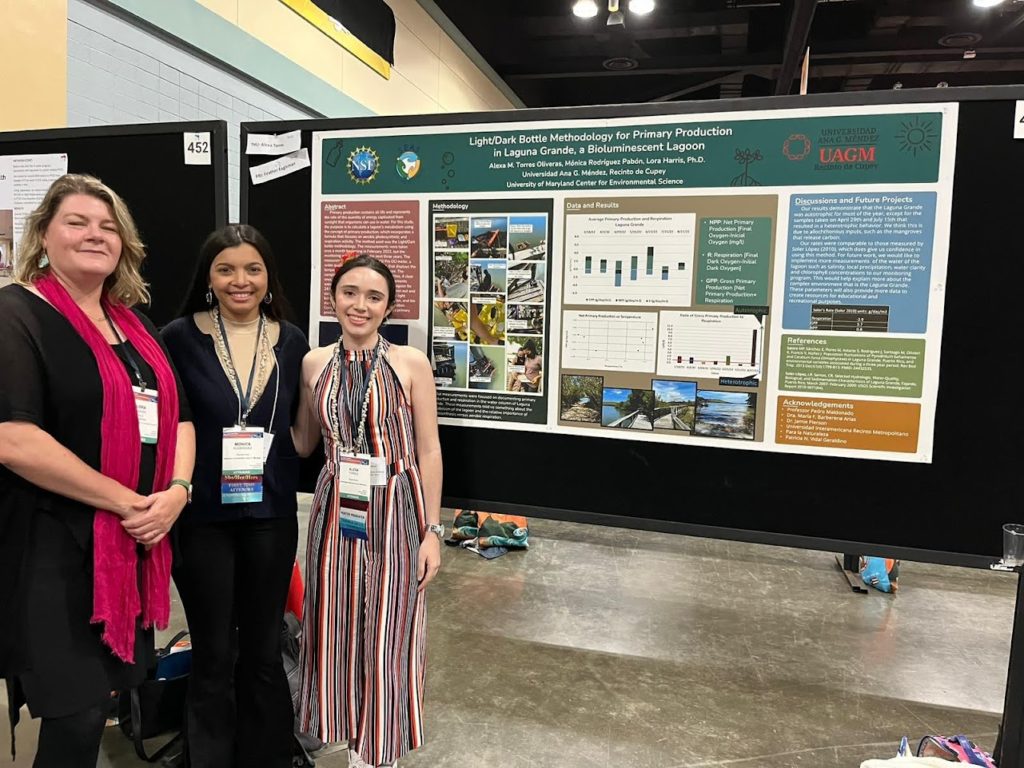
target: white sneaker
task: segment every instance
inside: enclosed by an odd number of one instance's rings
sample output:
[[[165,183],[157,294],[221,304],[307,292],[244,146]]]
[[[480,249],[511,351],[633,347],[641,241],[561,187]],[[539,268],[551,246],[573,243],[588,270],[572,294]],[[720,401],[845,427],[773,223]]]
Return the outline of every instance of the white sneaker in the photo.
[[[354,749],[350,748],[348,749],[349,768],[375,768],[367,763],[356,753]],[[376,768],[398,768],[398,763],[396,761],[391,764],[386,766],[380,766]]]

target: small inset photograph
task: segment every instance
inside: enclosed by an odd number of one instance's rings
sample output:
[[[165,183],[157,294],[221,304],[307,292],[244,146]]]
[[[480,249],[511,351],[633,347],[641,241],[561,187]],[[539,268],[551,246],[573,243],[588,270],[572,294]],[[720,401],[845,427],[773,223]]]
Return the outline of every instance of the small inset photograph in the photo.
[[[503,296],[489,297],[476,296],[470,308],[470,341],[476,344],[489,345],[499,345],[504,343],[506,331],[506,308]]]
[[[434,218],[434,249],[456,249],[469,250],[469,217],[448,217],[440,216]]]
[[[508,250],[508,218],[504,216],[497,217],[474,217],[471,222],[471,258],[505,258]]]
[[[432,344],[435,385],[439,388],[448,388],[465,389],[467,385],[467,343],[436,341]]]
[[[13,274],[14,262],[14,255],[13,209],[0,209],[0,278],[6,282],[10,280]]]
[[[568,375],[564,374],[561,376],[560,397],[560,420],[565,421],[597,424],[601,422],[601,410],[603,387],[603,376]]]
[[[690,432],[694,431],[697,382],[663,380],[654,379],[652,383],[655,401],[654,429],[669,429]]]
[[[470,290],[474,293],[504,294],[506,287],[506,264],[505,260],[489,259],[475,260],[470,262]]]
[[[601,425],[607,427],[621,429],[631,429],[653,431],[654,397],[652,390],[624,388],[611,388],[605,387],[603,391]]]
[[[730,392],[711,390],[698,390],[696,394],[696,411],[695,434],[714,437],[753,440],[755,425],[757,398],[757,393]]]
[[[434,254],[434,298],[455,299],[464,299],[468,297],[469,291],[469,266],[467,253],[447,252]]]
[[[503,374],[505,362],[504,360],[505,348],[501,346],[490,346],[470,345],[468,371],[469,389],[478,390],[503,391],[505,383]]]
[[[508,282],[508,298],[510,302],[543,303],[545,294],[546,262],[525,262],[521,264],[509,265],[507,272]]]
[[[433,305],[433,335],[435,339],[442,339],[467,341],[469,337],[469,313],[468,304],[461,302],[435,301]]]
[[[543,342],[541,338],[514,336],[509,336],[506,347],[507,359],[507,379],[506,388],[512,392],[535,393],[542,393],[543,381]]]
[[[547,215],[531,215],[529,216],[511,216],[509,224],[509,233],[508,260],[515,261],[543,260],[546,256],[547,246]]]
[[[537,305],[510,304],[507,308],[507,314],[506,327],[510,333],[530,334],[543,335],[544,327],[544,306]]]

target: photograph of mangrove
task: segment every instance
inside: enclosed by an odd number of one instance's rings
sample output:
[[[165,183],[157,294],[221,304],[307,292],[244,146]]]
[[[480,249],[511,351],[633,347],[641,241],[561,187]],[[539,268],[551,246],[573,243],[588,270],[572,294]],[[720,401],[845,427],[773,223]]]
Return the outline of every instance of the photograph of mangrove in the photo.
[[[446,252],[434,254],[434,297],[439,298],[463,299],[468,297],[469,292],[468,267],[468,256],[465,252],[461,253]]]
[[[603,392],[601,425],[607,427],[622,429],[653,430],[654,412],[654,391],[639,389],[611,388],[604,387]]]
[[[694,431],[697,382],[662,380],[655,379],[652,383],[655,403],[654,424],[655,429],[669,429],[690,432]]]
[[[505,363],[505,349],[502,345],[494,347],[490,346],[470,345],[469,350],[468,373],[469,389],[478,390],[501,391],[505,389],[504,369]]]
[[[544,302],[546,273],[546,262],[527,262],[522,264],[510,265],[507,270],[508,284],[508,301],[541,303]]]
[[[538,393],[542,392],[543,376],[543,343],[542,338],[510,336],[506,345],[507,365],[507,378],[506,387],[509,391],[527,393]]]
[[[560,420],[572,422],[593,423],[601,423],[601,407],[603,387],[603,377],[596,376],[570,375],[563,374],[561,378],[560,395]]]
[[[514,261],[542,260],[546,257],[547,243],[547,217],[543,215],[531,215],[529,216],[512,216],[510,219],[508,237],[508,259]]]
[[[434,249],[469,249],[469,217],[434,217]]]
[[[752,440],[754,436],[757,398],[757,393],[730,392],[711,390],[698,390],[696,396],[696,413],[695,434],[714,437]]]
[[[537,305],[510,304],[507,308],[506,326],[509,332],[543,335],[544,326],[544,306]]]
[[[505,260],[489,259],[475,260],[470,262],[470,290],[474,293],[481,293],[504,294],[506,286],[506,264]]]
[[[465,389],[467,385],[467,343],[435,341],[432,346],[434,375],[436,386],[440,388],[458,388]]]
[[[435,301],[433,305],[433,335],[435,339],[468,340],[469,334],[469,315],[468,304],[461,302]]]
[[[508,218],[504,216],[498,217],[474,217],[471,222],[471,258],[505,258],[508,250]]]
[[[478,300],[471,304],[469,317],[470,325],[469,331],[471,342],[476,344],[491,345],[499,345],[505,342],[506,316],[504,297],[485,297],[481,300]]]

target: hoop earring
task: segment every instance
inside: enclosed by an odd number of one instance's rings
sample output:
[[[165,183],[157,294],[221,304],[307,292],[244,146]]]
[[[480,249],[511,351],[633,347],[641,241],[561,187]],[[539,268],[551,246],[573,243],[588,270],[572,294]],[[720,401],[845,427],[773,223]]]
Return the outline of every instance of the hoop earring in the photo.
[[[47,252],[44,250],[41,254],[38,260],[38,268],[42,269],[46,268],[49,264],[49,260]]]
[[[272,304],[273,296],[272,292],[268,291],[263,300],[264,304],[268,305]]]
[[[205,299],[208,307],[212,307],[214,303],[214,296],[212,290],[213,289],[209,287],[205,295]]]

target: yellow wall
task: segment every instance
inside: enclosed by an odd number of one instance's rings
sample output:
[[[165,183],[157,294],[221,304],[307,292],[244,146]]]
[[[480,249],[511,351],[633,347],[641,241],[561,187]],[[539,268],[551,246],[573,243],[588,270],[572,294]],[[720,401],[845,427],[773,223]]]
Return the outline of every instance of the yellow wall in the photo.
[[[61,0],[0,0],[0,27],[3,31],[3,42],[0,46],[0,80],[3,84],[3,105],[0,109],[0,130],[22,130],[65,126],[67,119],[67,1]]]
[[[415,0],[386,0],[396,15],[395,64],[387,81],[277,0],[196,0],[202,5],[235,24],[243,30],[378,114],[398,114],[473,111],[511,108],[511,103],[452,41]]]

